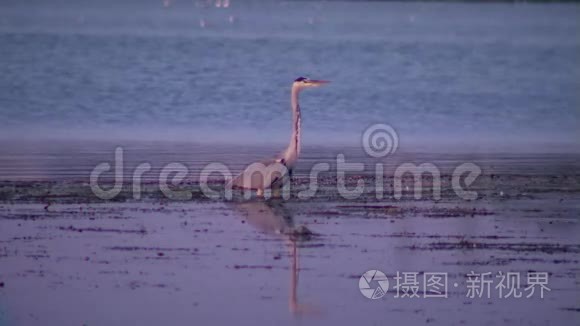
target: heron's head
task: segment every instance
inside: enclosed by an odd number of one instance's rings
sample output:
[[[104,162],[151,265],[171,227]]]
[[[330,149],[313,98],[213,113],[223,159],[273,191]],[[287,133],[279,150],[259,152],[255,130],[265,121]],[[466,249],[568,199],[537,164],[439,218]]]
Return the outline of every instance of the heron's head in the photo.
[[[303,77],[299,77],[294,81],[293,86],[293,87],[301,89],[307,88],[318,87],[323,85],[329,83],[329,81],[323,80],[314,80],[307,78]]]

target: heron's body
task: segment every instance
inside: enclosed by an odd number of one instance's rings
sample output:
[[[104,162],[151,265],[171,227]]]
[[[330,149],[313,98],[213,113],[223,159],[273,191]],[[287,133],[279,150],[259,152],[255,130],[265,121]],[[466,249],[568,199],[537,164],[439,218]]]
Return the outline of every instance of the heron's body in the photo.
[[[258,196],[262,196],[265,189],[270,189],[277,190],[282,187],[287,180],[300,155],[301,147],[301,110],[299,104],[299,95],[301,90],[310,87],[316,87],[326,83],[328,81],[310,80],[300,76],[292,85],[291,94],[292,124],[292,134],[287,149],[272,159],[249,165],[244,171],[231,181],[231,186],[247,189],[252,189],[257,191]]]

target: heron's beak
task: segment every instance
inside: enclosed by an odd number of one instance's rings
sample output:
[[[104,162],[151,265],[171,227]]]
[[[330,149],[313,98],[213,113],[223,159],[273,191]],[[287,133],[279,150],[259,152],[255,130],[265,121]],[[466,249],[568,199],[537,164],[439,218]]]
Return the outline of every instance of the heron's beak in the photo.
[[[309,84],[311,84],[313,86],[321,86],[325,84],[330,83],[330,81],[324,80],[309,80]]]

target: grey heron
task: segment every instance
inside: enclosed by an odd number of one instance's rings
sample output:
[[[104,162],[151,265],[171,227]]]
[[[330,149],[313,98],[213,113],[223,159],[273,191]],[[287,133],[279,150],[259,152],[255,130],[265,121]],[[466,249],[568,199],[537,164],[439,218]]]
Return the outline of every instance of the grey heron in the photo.
[[[265,189],[279,190],[282,186],[291,172],[298,159],[301,148],[301,112],[299,104],[299,95],[301,91],[307,88],[319,87],[329,82],[325,80],[314,80],[303,77],[299,77],[293,82],[291,90],[292,128],[292,134],[287,148],[272,159],[251,164],[242,172],[232,180],[230,186],[239,188],[256,190],[258,196],[263,196]]]

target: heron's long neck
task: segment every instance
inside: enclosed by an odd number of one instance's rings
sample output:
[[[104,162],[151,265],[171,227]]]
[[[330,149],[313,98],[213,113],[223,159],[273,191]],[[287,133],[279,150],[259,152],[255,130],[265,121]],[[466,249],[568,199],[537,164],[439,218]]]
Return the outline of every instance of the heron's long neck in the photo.
[[[299,93],[299,89],[293,86],[291,94],[292,122],[292,133],[289,145],[285,153],[285,159],[291,166],[297,160],[300,153],[301,145],[300,132],[301,134],[301,115],[300,108],[298,102]]]

